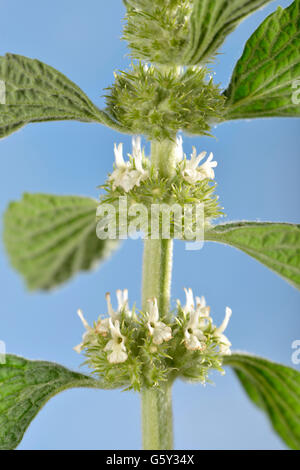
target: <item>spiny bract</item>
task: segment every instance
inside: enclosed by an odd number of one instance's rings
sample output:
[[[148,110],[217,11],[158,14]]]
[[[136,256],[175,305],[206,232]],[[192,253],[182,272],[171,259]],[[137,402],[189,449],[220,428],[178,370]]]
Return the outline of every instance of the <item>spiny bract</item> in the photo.
[[[225,100],[218,86],[213,83],[213,79],[209,74],[207,69],[196,67],[184,69],[180,67],[168,68],[149,66],[139,63],[132,65],[132,69],[127,72],[123,71],[115,74],[115,84],[107,89],[111,92],[106,96],[107,104],[107,110],[118,123],[126,128],[131,133],[145,135],[151,140],[175,139],[176,133],[181,130],[189,134],[210,135],[211,126],[222,119]]]

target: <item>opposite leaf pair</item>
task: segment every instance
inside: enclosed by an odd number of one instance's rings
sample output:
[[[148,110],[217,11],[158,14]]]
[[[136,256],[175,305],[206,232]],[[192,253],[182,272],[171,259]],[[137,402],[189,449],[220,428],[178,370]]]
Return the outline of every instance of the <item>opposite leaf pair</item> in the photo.
[[[102,382],[81,374],[73,372],[60,365],[44,361],[32,361],[13,355],[7,355],[5,364],[0,366],[0,399],[1,403],[0,422],[0,450],[16,448],[21,441],[27,428],[36,415],[49,399],[61,391],[77,387],[106,389]],[[232,367],[252,401],[267,413],[275,430],[292,449],[300,449],[300,429],[299,425],[300,413],[300,373],[293,369],[254,356],[243,354],[235,354],[224,357],[224,365]]]
[[[123,73],[112,88],[106,111],[99,110],[75,84],[54,69],[36,60],[9,54],[0,59],[0,80],[5,86],[5,95],[0,104],[0,137],[5,137],[27,123],[56,120],[73,120],[102,123],[122,132],[142,133],[158,140],[168,137],[174,140],[178,130],[182,129],[201,135],[206,134],[213,123],[240,118],[280,116],[300,116],[299,100],[292,97],[295,80],[299,77],[299,40],[300,0],[296,0],[285,10],[279,9],[268,17],[248,41],[243,54],[234,71],[230,86],[223,94],[198,70],[189,66],[210,62],[225,38],[245,16],[269,1],[265,0],[197,0],[181,2],[174,0],[126,0],[128,25],[125,34],[136,57],[164,64],[170,61],[173,67],[170,73],[161,72],[161,66],[135,67],[144,81],[139,87],[152,81],[152,102],[142,130],[122,112],[122,99],[134,97],[129,113],[135,113],[135,99],[130,73]],[[5,242],[12,261],[32,289],[50,289],[67,280],[78,271],[88,269],[115,243],[99,241],[95,235],[95,213],[97,202],[89,198],[25,195],[23,201],[10,205],[5,218]],[[14,448],[20,441],[26,428],[37,412],[52,395],[68,388],[82,386],[101,388],[114,385],[71,372],[56,364],[29,361],[7,354],[6,364],[0,366],[0,449]],[[300,374],[295,370],[247,355],[235,354],[222,358],[224,363],[233,367],[251,399],[267,412],[275,429],[291,448],[300,448]],[[300,284],[300,272],[299,225],[274,223],[241,222],[207,228],[205,239],[233,245],[259,260],[299,288]],[[153,307],[147,318],[146,332],[155,347],[171,343],[174,332],[165,319],[157,318],[154,300]],[[199,327],[197,315],[190,315],[182,325],[182,344],[187,351],[202,348],[205,334]],[[113,323],[109,321],[109,340],[105,346],[110,358],[122,353],[122,365],[129,357],[121,324],[118,319]],[[175,40],[155,41],[151,20],[157,16],[156,26],[164,28],[168,22],[161,13],[171,7],[174,14],[167,18],[175,21],[167,31],[176,34]],[[201,94],[206,90],[205,98],[214,102],[210,113],[202,114]],[[139,10],[135,6],[142,6],[145,27],[140,38]],[[223,341],[222,346],[230,346],[223,337],[223,326],[216,333]],[[186,91],[196,93],[191,101],[186,99]],[[199,88],[192,81],[196,76],[201,78]],[[165,129],[163,116],[168,118],[169,127]],[[188,67],[179,71],[174,67],[179,65]],[[188,121],[189,116],[197,116],[197,120]]]
[[[300,75],[300,60],[298,39],[300,23],[300,0],[296,0],[285,10],[280,8],[269,16],[254,33],[248,41],[243,54],[236,66],[229,86],[224,94],[226,98],[224,111],[219,121],[224,121],[234,119],[283,116],[290,117],[300,117],[299,94],[295,95],[296,90],[294,86]],[[11,54],[0,58],[0,79],[6,84],[6,104],[0,104],[0,138],[7,136],[28,123],[56,120],[76,120],[86,122],[98,122],[121,132],[140,133],[140,129],[128,128],[125,123],[116,121],[112,116],[113,108],[106,111],[99,110],[76,85],[59,72],[42,62]],[[215,2],[198,0],[194,18],[190,25],[193,38],[191,50],[198,51],[197,63],[208,54],[214,54],[225,38],[246,15],[268,2],[264,0],[219,0]],[[203,134],[203,128],[194,128],[193,133]],[[199,52],[200,41],[203,52]]]
[[[25,194],[21,201],[12,203],[7,210],[4,222],[4,241],[13,266],[22,274],[28,287],[32,290],[47,290],[57,287],[81,271],[89,269],[107,257],[118,245],[117,241],[108,240],[104,241],[98,239],[95,234],[96,228],[96,210],[99,202],[95,199],[73,196],[60,196],[40,194]],[[205,240],[229,245],[243,251],[256,259],[280,275],[295,287],[300,289],[300,225],[284,223],[250,222],[237,222],[215,226],[205,233]]]

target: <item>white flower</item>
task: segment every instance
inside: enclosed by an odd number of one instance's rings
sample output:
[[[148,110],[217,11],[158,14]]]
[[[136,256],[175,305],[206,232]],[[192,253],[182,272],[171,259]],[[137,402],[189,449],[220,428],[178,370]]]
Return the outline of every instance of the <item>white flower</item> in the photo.
[[[210,316],[210,309],[207,305],[204,297],[196,297],[196,307],[195,305],[192,289],[185,289],[186,297],[186,305],[182,308],[179,300],[177,301],[179,306],[182,310],[185,317],[189,314],[189,320],[184,332],[184,340],[186,348],[190,350],[203,350],[205,347],[205,339],[206,341],[205,333],[209,325],[212,325],[212,319]],[[219,348],[220,354],[225,355],[231,354],[230,348],[231,344],[227,337],[223,334],[227,326],[233,310],[226,306],[226,314],[223,322],[218,328],[214,327],[213,336],[218,344]]]
[[[195,147],[193,147],[193,152],[190,160],[185,159],[182,163],[182,175],[185,180],[186,181],[191,184],[194,184],[205,179],[215,179],[215,174],[213,168],[217,167],[217,162],[213,160],[213,154],[211,153],[205,163],[199,167],[199,163],[204,159],[207,153],[203,152],[197,156],[197,152]]]
[[[194,298],[193,293],[191,288],[187,289],[186,288],[184,289],[186,296],[186,304],[182,309],[185,315],[194,310]],[[181,304],[179,300],[177,300],[178,305],[181,306]]]
[[[204,297],[200,298],[196,296],[196,309],[195,307],[194,298],[193,294],[192,289],[185,289],[186,297],[186,305],[182,309],[185,315],[189,315],[189,320],[187,325],[184,331],[184,342],[187,349],[192,351],[205,349],[206,345],[205,344],[206,338],[202,330],[202,329],[206,327],[206,320],[209,316],[209,307],[206,307],[206,305]]]
[[[106,293],[106,298],[109,318],[100,319],[96,327],[97,332],[105,337],[109,333],[110,327],[109,321],[111,318],[113,322],[120,319],[122,313],[124,313],[129,319],[132,315],[132,313],[129,309],[128,302],[128,289],[122,290],[117,290],[116,293],[118,304],[117,312],[114,310],[111,303],[111,299],[110,292]]]
[[[144,170],[142,166],[142,159],[143,155],[141,145],[141,137],[139,136],[132,138],[132,156],[135,162],[135,165],[136,169],[142,173],[144,172]]]
[[[161,344],[165,341],[169,341],[172,337],[172,332],[171,328],[164,323],[159,320],[159,314],[157,302],[157,298],[149,299],[149,310],[146,314],[148,319],[147,326],[151,336],[153,337],[153,343],[157,345]]]
[[[110,318],[114,323],[116,320],[120,320],[121,314],[124,313],[130,319],[133,313],[129,310],[128,301],[128,289],[118,290],[117,289],[116,294],[118,302],[118,307],[116,312],[112,307],[110,293],[107,293],[106,296],[109,318],[99,318],[93,329],[85,319],[81,310],[77,312],[83,324],[87,331],[83,334],[82,342],[73,349],[79,353],[82,351],[87,344],[92,345],[97,343],[97,335],[106,336],[110,333]]]
[[[105,352],[112,351],[107,357],[109,362],[113,364],[123,363],[127,360],[128,356],[126,351],[125,342],[125,337],[121,334],[119,321],[117,320],[113,323],[110,317],[109,320],[109,327],[112,338],[107,344],[104,349]]]
[[[209,157],[208,158],[204,164],[200,167],[198,171],[202,172],[203,176],[204,174],[206,178],[213,180],[215,177],[215,173],[213,169],[213,168],[217,167],[218,163],[215,161],[213,161],[213,153],[210,153]],[[196,153],[196,148],[195,151]]]
[[[206,338],[200,326],[199,319],[201,313],[197,310],[191,312],[189,321],[184,332],[184,342],[187,349],[192,351],[199,350],[204,350],[206,346],[205,344]]]
[[[215,330],[214,335],[218,340],[220,344],[220,353],[223,355],[230,355],[231,353],[231,349],[230,351],[231,344],[227,337],[223,334],[228,325],[230,318],[232,314],[232,310],[228,307],[226,307],[226,310],[225,317],[221,325]]]
[[[84,317],[82,312],[83,311],[79,310],[77,312],[83,324],[87,331],[83,334],[82,341],[82,342],[73,348],[79,355],[84,348],[87,343],[93,344],[97,343],[97,339],[94,335],[94,328],[90,327],[88,323]]]
[[[189,313],[195,312],[195,311],[199,313],[200,321],[204,322],[203,321],[203,319],[205,319],[209,320],[211,318],[209,317],[210,311],[210,307],[206,306],[206,302],[204,296],[200,297],[196,297],[196,308],[195,310],[195,305],[193,293],[191,288],[187,289],[184,289],[186,296],[186,304],[182,309],[185,315]],[[179,306],[181,305],[179,299],[177,302]]]
[[[132,152],[132,160],[125,162],[123,156],[123,145],[121,142],[117,147],[116,143],[114,146],[115,162],[115,168],[113,172],[110,176],[109,180],[113,182],[112,188],[114,191],[117,187],[121,187],[125,192],[128,192],[136,186],[140,185],[141,181],[145,180],[149,176],[149,172],[143,168],[143,153],[141,147],[141,141],[140,137],[133,137],[132,142],[133,151]]]
[[[210,317],[210,307],[206,305],[206,301],[204,297],[205,296],[200,297],[202,298],[196,297],[196,308],[199,313],[199,322],[200,328],[204,329],[209,325],[207,324],[212,323],[212,319]]]
[[[176,139],[175,155],[175,159],[177,164],[181,162],[184,158],[183,145],[183,141],[182,136],[178,136]]]
[[[129,309],[128,302],[128,290],[126,289],[122,290],[118,289],[116,292],[117,299],[118,303],[117,311],[116,311],[112,308],[111,299],[110,293],[107,293],[106,296],[108,311],[109,314],[113,321],[114,320],[119,319],[121,314],[121,313],[125,312],[126,316],[131,317],[132,313]]]

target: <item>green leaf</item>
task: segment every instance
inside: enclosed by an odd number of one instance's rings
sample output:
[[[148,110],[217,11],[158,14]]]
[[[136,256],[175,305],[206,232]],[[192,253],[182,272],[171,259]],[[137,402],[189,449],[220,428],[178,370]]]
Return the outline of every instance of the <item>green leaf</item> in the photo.
[[[225,93],[228,98],[226,119],[256,118],[263,117],[300,117],[299,87],[300,67],[300,0],[295,0],[286,10],[280,7],[264,21],[247,42],[242,56],[235,67],[229,88]]]
[[[0,364],[0,450],[7,450],[16,448],[21,441],[26,430],[33,419],[50,398],[63,391],[72,388],[103,388],[101,382],[85,375],[71,371],[60,365],[54,363],[42,361],[32,361],[13,355],[6,355],[6,364]]]
[[[215,226],[205,234],[206,240],[218,242],[230,245],[243,251],[267,266],[285,279],[295,287],[300,289],[300,225],[296,224],[255,222],[237,222]]]
[[[88,270],[103,259],[107,257],[117,245],[117,241],[99,240],[96,235],[96,209],[98,204],[96,200],[90,198],[71,196],[60,196],[40,194],[25,194],[21,201],[10,203],[4,217],[4,240],[7,251],[13,265],[24,277],[28,287],[33,290],[41,289],[46,290],[53,288],[68,280],[78,272]]]
[[[196,0],[193,12],[191,16],[190,35],[187,50],[185,51],[183,63],[188,65],[197,64],[210,61],[216,53],[227,37],[239,24],[244,18],[259,8],[270,2],[270,0]]]
[[[5,104],[0,104],[0,138],[6,137],[28,123],[59,120],[75,120],[85,122],[98,122],[118,130],[123,130],[108,114],[96,107],[82,91],[79,87],[78,87],[65,76],[53,68],[39,61],[13,54],[7,54],[0,58],[0,80],[5,83]]]
[[[291,449],[300,449],[300,373],[296,370],[255,356],[244,354],[232,354],[234,355],[224,357],[224,365],[232,366],[236,373],[249,398],[267,414],[271,422],[274,429]]]

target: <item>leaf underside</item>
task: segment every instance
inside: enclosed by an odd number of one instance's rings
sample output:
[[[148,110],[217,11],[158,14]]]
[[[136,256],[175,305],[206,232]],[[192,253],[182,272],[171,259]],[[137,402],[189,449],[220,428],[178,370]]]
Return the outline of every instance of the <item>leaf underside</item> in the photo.
[[[67,389],[80,387],[97,388],[103,388],[100,382],[90,377],[71,371],[60,365],[53,363],[42,361],[32,361],[13,355],[6,355],[6,364],[0,364],[0,449],[5,450],[14,449],[20,443],[27,428],[36,415],[49,399],[53,396]]]
[[[224,357],[224,364],[233,368],[248,396],[252,401],[267,414],[274,429],[288,446],[293,449],[300,450],[300,373],[296,370],[255,356],[244,354],[232,354],[234,355]]]
[[[29,289],[34,290],[49,290],[67,281],[78,272],[90,270],[102,260],[108,257],[117,246],[117,241],[99,240],[96,235],[96,209],[98,204],[96,200],[89,198],[73,196],[60,196],[41,194],[25,194],[21,201],[10,203],[4,217],[4,242],[12,264],[23,276]]]
[[[111,119],[109,115],[95,106],[77,85],[76,85],[65,76],[53,68],[37,60],[14,54],[7,54],[0,58],[0,79],[5,85],[5,104],[0,104],[0,138],[5,137],[29,123],[46,121],[75,120],[83,122],[97,122],[121,130],[119,126]]]
[[[225,119],[229,120],[234,119],[268,117],[300,117],[300,103],[296,80],[300,78],[300,0],[296,0],[286,10],[280,7],[263,22],[247,42],[242,56],[235,67],[229,88],[224,92],[227,97],[227,111]],[[299,91],[300,83],[298,84]]]
[[[256,259],[281,276],[296,288],[300,289],[300,224],[252,222],[237,222],[215,226],[205,234],[206,240],[218,242],[230,245],[246,253]]]

